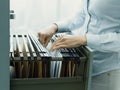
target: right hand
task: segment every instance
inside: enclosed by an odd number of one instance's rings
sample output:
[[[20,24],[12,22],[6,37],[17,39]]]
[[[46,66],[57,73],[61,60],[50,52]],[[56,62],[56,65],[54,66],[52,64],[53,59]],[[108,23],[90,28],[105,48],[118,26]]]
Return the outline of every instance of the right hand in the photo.
[[[58,28],[56,24],[52,24],[52,25],[39,32],[38,31],[38,35],[39,39],[44,47],[45,47],[49,44],[48,43],[57,30]]]

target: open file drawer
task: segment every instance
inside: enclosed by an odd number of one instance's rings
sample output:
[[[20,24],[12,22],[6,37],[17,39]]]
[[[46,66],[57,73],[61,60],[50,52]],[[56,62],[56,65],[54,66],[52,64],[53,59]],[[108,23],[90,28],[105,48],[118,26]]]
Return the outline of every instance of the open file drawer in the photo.
[[[76,70],[77,70],[76,75],[72,77],[56,77],[50,78],[52,77],[36,78],[12,78],[10,81],[10,90],[89,90],[90,84],[91,77],[90,79],[91,72],[92,56],[92,51],[87,47],[80,47],[79,49],[83,55],[83,56],[80,57],[80,60],[81,62],[79,66]]]

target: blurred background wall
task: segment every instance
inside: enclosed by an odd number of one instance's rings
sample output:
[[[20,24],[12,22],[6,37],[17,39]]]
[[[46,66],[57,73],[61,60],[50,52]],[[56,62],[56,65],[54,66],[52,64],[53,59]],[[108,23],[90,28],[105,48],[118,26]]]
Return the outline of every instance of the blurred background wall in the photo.
[[[24,32],[33,31],[37,32],[48,25],[56,21],[58,21],[70,16],[75,13],[82,4],[81,0],[10,0],[10,10],[14,10],[15,15],[15,19],[11,20],[10,21],[10,30],[11,34],[13,31],[14,33],[17,32]]]

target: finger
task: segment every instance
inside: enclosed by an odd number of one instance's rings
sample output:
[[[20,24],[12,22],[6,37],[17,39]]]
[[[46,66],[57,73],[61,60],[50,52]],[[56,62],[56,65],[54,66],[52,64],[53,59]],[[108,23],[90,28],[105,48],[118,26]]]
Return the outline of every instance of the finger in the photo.
[[[65,43],[63,42],[62,41],[63,36],[62,36],[59,38],[52,44],[51,49],[51,50],[58,45],[63,44]]]
[[[57,47],[57,49],[60,48],[64,48],[68,46],[68,44],[67,46],[65,42],[57,42],[59,43],[55,43],[52,45],[50,50],[52,50]]]
[[[46,38],[44,44],[45,48],[47,46],[50,40],[50,38]]]
[[[62,39],[64,37],[62,36],[58,37],[57,38],[55,41],[56,42]]]
[[[53,44],[53,46],[58,43],[61,43],[63,38],[63,36],[62,36],[57,39],[56,40]]]
[[[41,34],[39,33],[37,33],[38,40],[41,42],[40,37],[41,39]]]
[[[63,40],[64,35],[62,35],[55,41]]]
[[[45,48],[47,44],[46,40],[47,42],[47,38],[48,37],[44,36],[42,38],[42,43]]]
[[[57,39],[52,45],[51,48],[55,47],[55,46],[60,44],[62,41],[62,39],[61,38]]]
[[[43,46],[44,46],[45,42],[45,36],[40,33],[38,33],[38,36],[40,41]]]
[[[59,44],[61,45],[57,45],[51,48],[50,51],[53,51],[60,48],[67,48],[67,45]]]
[[[41,35],[41,33],[37,33],[37,34],[38,39]]]
[[[40,42],[41,40],[41,33],[38,33],[37,36],[39,40]]]
[[[51,49],[55,47],[55,46],[60,44],[61,42],[62,41],[58,40],[56,41],[52,44]]]

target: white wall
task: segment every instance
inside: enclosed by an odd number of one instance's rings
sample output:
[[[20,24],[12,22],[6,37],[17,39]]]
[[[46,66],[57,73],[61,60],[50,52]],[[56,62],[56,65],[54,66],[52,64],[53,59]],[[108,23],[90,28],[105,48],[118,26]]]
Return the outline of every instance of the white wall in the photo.
[[[33,31],[38,31],[42,28],[56,21],[56,20],[60,20],[73,14],[77,9],[80,5],[81,0],[10,0],[10,9],[15,11],[16,19],[15,17],[14,23],[10,24],[13,25],[10,27],[15,28],[10,31],[15,32],[19,32],[23,31],[24,32],[32,30]]]

